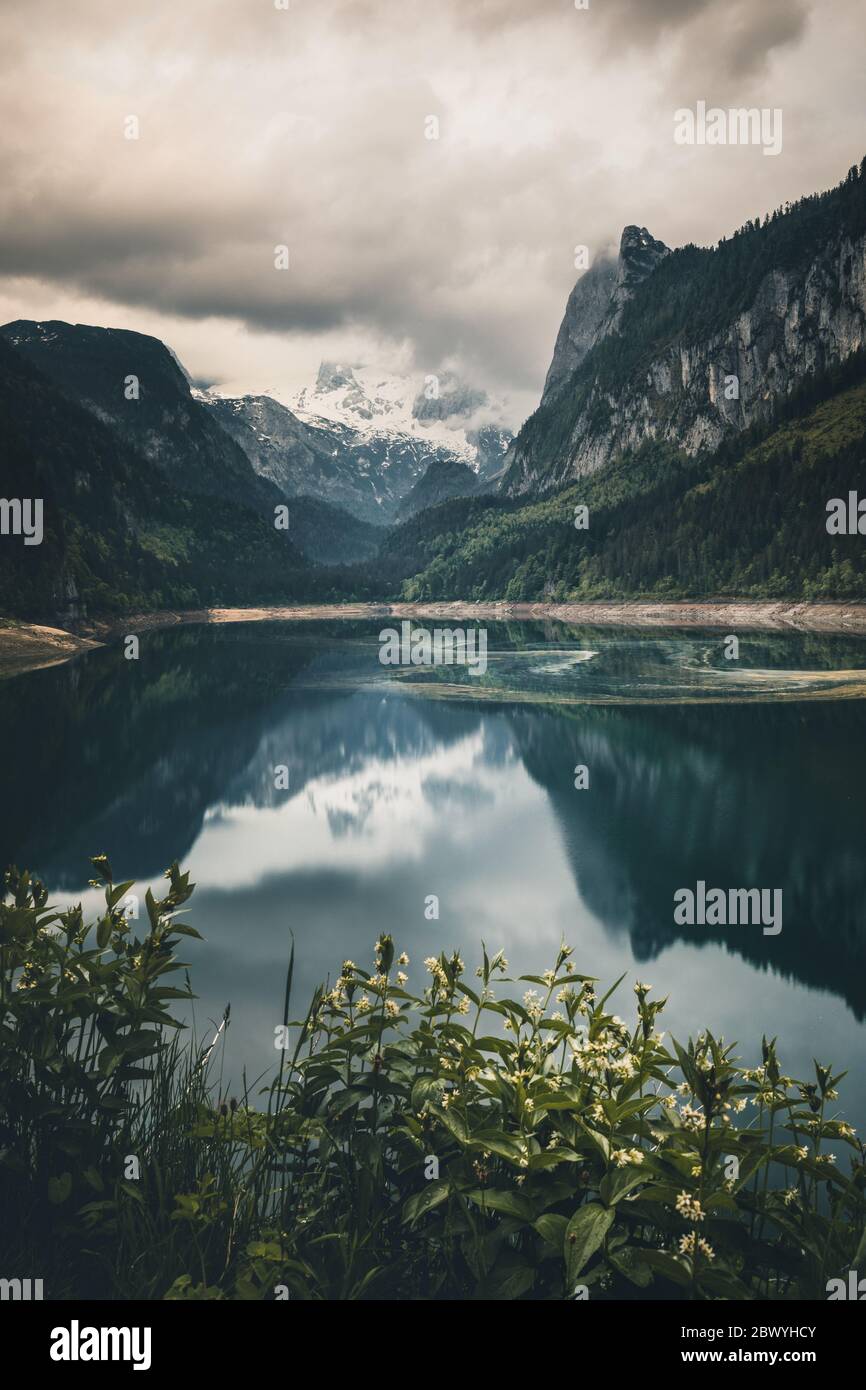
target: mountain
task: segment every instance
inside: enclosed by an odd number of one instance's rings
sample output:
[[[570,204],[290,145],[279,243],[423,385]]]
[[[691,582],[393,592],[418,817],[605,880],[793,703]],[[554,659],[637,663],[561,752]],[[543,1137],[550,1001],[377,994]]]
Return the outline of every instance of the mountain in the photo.
[[[0,481],[5,499],[41,498],[45,508],[43,543],[29,547],[14,533],[0,547],[0,610],[33,618],[64,613],[308,599],[583,599],[637,596],[866,599],[866,557],[855,536],[827,533],[827,504],[856,490],[866,450],[866,159],[838,187],[777,210],[711,247],[670,250],[641,227],[626,227],[616,262],[601,261],[579,281],[568,302],[540,406],[510,442],[502,405],[450,373],[419,378],[389,376],[369,368],[324,362],[314,383],[291,403],[264,395],[227,399],[195,391],[171,352],[156,339],[123,331],[19,320],[0,331]],[[273,507],[288,498],[291,540],[273,527]],[[574,526],[577,507],[589,509],[586,530]]]
[[[498,599],[530,601],[642,597],[693,598],[767,597],[810,600],[866,598],[866,555],[859,536],[827,534],[827,499],[845,498],[862,478],[866,441],[866,352],[861,350],[833,369],[808,379],[776,407],[774,420],[730,437],[719,449],[696,456],[653,439],[560,490],[532,498],[505,496],[453,499],[408,520],[388,535],[368,580],[382,597],[416,600]],[[575,530],[575,507],[588,507],[589,529]]]
[[[73,620],[89,613],[112,613],[177,606],[223,605],[286,600],[300,592],[304,573],[299,553],[266,517],[230,498],[181,492],[112,425],[72,399],[0,334],[0,493],[6,499],[38,499],[42,502],[43,532],[40,544],[25,545],[23,535],[5,535],[0,546],[0,611],[34,620]]]
[[[403,520],[427,507],[434,506],[452,497],[471,495],[479,491],[479,480],[477,474],[467,465],[456,459],[439,459],[431,462],[426,472],[403,499],[398,510],[398,519]]]
[[[289,534],[293,543],[311,564],[326,566],[351,564],[372,559],[377,553],[386,533],[385,528],[362,520],[344,509],[324,501],[320,497],[299,495],[289,498]]]
[[[434,459],[453,459],[454,451],[449,447],[431,446],[425,436],[411,436],[399,429],[366,427],[312,414],[305,420],[275,398],[263,394],[233,399],[201,394],[200,399],[219,424],[242,447],[256,471],[276,484],[287,498],[313,494],[367,523],[383,526],[393,521],[401,502]]]
[[[244,453],[191,394],[188,380],[173,353],[158,339],[131,331],[65,323],[19,320],[0,327],[0,335],[59,388],[114,430],[117,436],[136,450],[147,469],[185,493],[225,498],[268,515],[272,520],[274,506],[283,500],[270,482],[258,476]]]
[[[313,496],[348,515],[355,522],[380,523],[389,518],[390,510],[382,505],[383,488],[377,489],[363,460],[355,454],[351,432],[344,436],[337,430],[312,426],[302,421],[286,406],[266,395],[225,398],[199,392],[200,402],[216,422],[241,448],[256,472],[279,489],[284,499]]]
[[[772,418],[774,407],[804,379],[844,361],[866,341],[866,161],[833,190],[806,198],[749,224],[711,249],[690,245],[670,252],[641,229],[627,227],[615,280],[602,268],[584,292],[585,276],[571,296],[541,404],[521,430],[509,452],[503,487],[511,495],[551,491],[655,440],[696,456],[719,447],[725,439]],[[612,287],[607,307],[602,306],[608,284]]]
[[[403,501],[434,464],[441,488],[447,477],[463,480],[460,471],[439,468],[457,462],[474,471],[481,486],[493,486],[501,475],[512,434],[507,425],[507,404],[466,383],[450,370],[424,377],[387,374],[373,368],[322,362],[314,386],[302,390],[288,402],[295,414],[309,425],[331,434],[335,446],[346,450],[369,497],[372,491],[378,515],[352,508],[367,519],[390,523],[397,517]]]
[[[627,225],[622,234],[618,258],[604,256],[598,259],[577,282],[569,297],[545,383],[542,398],[542,405],[569,379],[594,345],[619,326],[624,308],[638,286],[670,250],[663,243],[652,238],[646,229]]]
[[[494,491],[498,489],[504,475],[509,448],[514,437],[510,430],[494,424],[489,424],[467,431],[467,440],[476,450],[477,475],[480,488],[485,491]]]
[[[315,383],[297,393],[292,402],[293,408],[304,418],[327,419],[365,431],[373,429],[421,435],[437,443],[449,443],[455,451],[466,445],[459,432],[478,410],[490,404],[487,394],[464,383],[454,372],[446,371],[421,377],[388,373],[376,368],[323,361],[320,366]]]
[[[465,490],[462,468],[470,468],[481,486],[497,486],[512,436],[501,420],[502,403],[491,402],[486,393],[466,386],[453,373],[429,379],[423,389],[415,379],[384,374],[375,370],[323,362],[314,385],[283,401],[279,392],[231,398],[208,392],[195,393],[201,404],[244,451],[255,471],[275,484],[287,498],[314,496],[373,526],[386,526],[405,513],[404,502],[433,466],[438,491],[447,493],[448,479],[454,480],[457,496]],[[341,559],[357,558],[361,532],[348,533],[338,547]],[[337,533],[337,519],[331,517],[334,540]]]
[[[489,398],[486,392],[470,387],[452,373],[446,373],[442,376],[433,376],[415,396],[412,405],[412,418],[425,424],[436,422],[465,422],[489,405]]]

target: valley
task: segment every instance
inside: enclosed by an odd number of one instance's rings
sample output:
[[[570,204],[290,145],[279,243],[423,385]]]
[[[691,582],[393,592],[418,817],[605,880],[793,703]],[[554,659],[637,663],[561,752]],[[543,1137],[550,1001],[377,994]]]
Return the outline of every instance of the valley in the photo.
[[[0,330],[0,490],[10,517],[44,498],[43,543],[0,550],[0,613],[67,628],[127,624],[140,613],[392,603],[639,604],[642,624],[651,605],[694,603],[717,605],[818,605],[809,622],[826,625],[826,604],[855,605],[866,597],[866,554],[836,515],[854,492],[866,445],[866,161],[835,188],[778,209],[711,247],[670,249],[642,226],[626,226],[616,255],[589,265],[570,294],[538,408],[513,436],[507,401],[446,370],[393,375],[370,366],[324,361],[310,387],[233,395],[193,383],[170,347],[141,333],[54,322],[13,321]],[[288,527],[274,527],[275,511],[288,504]]]

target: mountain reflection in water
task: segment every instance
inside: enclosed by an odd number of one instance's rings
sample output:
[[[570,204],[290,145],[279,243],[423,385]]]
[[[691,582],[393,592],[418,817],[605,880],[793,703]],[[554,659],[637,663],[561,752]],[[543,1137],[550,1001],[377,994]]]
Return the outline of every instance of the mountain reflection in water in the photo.
[[[650,634],[518,624],[489,625],[489,671],[474,684],[454,669],[405,671],[380,666],[375,623],[193,627],[143,636],[138,663],[113,648],[0,684],[6,792],[0,811],[1,858],[38,871],[52,889],[52,901],[97,900],[88,886],[90,854],[107,852],[118,877],[153,881],[176,856],[199,883],[190,914],[207,941],[189,945],[199,1028],[232,999],[229,1071],[270,1067],[291,932],[296,943],[296,1005],[348,955],[363,965],[382,929],[412,955],[411,984],[421,986],[421,959],[459,944],[469,966],[481,944],[505,948],[514,973],[544,970],[562,935],[575,947],[576,968],[608,982],[628,972],[614,1006],[627,1018],[637,977],[672,999],[661,1024],[681,1036],[710,1026],[754,1058],[762,1033],[778,1035],[785,1069],[806,1073],[813,1057],[852,1068],[841,1095],[846,1116],[866,1123],[866,1085],[859,1071],[866,1014],[866,739],[866,701],[839,696],[841,670],[853,690],[866,652],[855,640],[797,635],[741,638],[741,660],[732,672],[718,634]],[[757,927],[676,927],[672,894],[702,879],[715,886],[783,889],[784,930],[770,938]],[[439,896],[440,920],[425,920],[424,901]],[[589,789],[574,789],[576,765],[589,768]],[[274,786],[278,766],[289,768],[289,791]]]

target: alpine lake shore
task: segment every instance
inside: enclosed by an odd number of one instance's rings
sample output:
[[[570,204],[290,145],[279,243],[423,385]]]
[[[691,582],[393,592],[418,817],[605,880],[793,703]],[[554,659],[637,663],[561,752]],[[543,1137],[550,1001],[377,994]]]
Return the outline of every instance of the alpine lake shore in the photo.
[[[565,941],[553,959],[514,980],[501,950],[464,963],[459,950],[429,955],[411,990],[406,952],[384,931],[361,964],[347,958],[296,1010],[292,946],[272,1073],[227,1090],[219,1064],[230,1011],[212,1038],[181,1030],[176,1010],[194,998],[186,959],[178,951],[200,935],[184,916],[194,886],[175,862],[163,898],[147,889],[139,922],[133,881],[120,882],[102,853],[91,861],[105,906],[87,923],[79,906],[55,910],[44,885],[25,871],[6,870],[0,907],[0,1110],[4,1125],[0,1220],[20,1268],[39,1269],[47,1298],[194,1300],[562,1299],[798,1300],[840,1298],[866,1252],[866,1145],[835,1108],[845,1071],[815,1059],[813,1076],[787,1075],[783,1039],[761,1038],[759,1065],[743,1066],[732,1045],[706,1031],[676,1040],[659,1021],[667,1002],[639,980],[598,983]],[[0,629],[0,666],[8,673],[66,660],[126,634],[183,625],[328,619],[557,620],[623,627],[866,633],[866,604],[629,602],[612,604],[358,604],[154,613],[88,627],[88,635],[13,623]]]
[[[813,602],[774,600],[663,601],[645,600],[540,603],[536,602],[423,602],[311,604],[169,610],[132,614],[123,619],[98,618],[69,628],[10,620],[0,620],[0,678],[68,660],[88,650],[128,635],[182,625],[369,619],[463,619],[471,621],[553,621],[602,627],[657,628],[724,628],[729,631],[810,631],[831,634],[866,635],[866,602],[839,601]]]

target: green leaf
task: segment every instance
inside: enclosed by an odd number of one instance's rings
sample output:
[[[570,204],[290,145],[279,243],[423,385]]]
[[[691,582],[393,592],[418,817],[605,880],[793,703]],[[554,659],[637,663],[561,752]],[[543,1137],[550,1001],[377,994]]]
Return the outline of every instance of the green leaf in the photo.
[[[349,1087],[333,1095],[329,1102],[330,1115],[335,1118],[343,1115],[346,1111],[359,1104],[367,1097],[367,1092],[358,1088]]]
[[[136,1030],[129,1033],[116,1035],[114,1042],[118,1049],[123,1051],[125,1055],[135,1054],[140,1057],[159,1050],[164,1045],[160,1034],[152,1030]]]
[[[506,1058],[510,1057],[512,1050],[512,1044],[507,1040],[498,1038],[491,1036],[484,1036],[476,1040],[475,1045],[478,1052],[483,1053],[493,1051]]]
[[[630,1247],[626,1247],[615,1252],[609,1254],[610,1263],[632,1283],[641,1288],[648,1287],[652,1280],[653,1276],[651,1267],[643,1257],[643,1251]]]
[[[445,1180],[430,1182],[428,1186],[408,1198],[404,1205],[403,1212],[403,1224],[409,1224],[414,1223],[423,1215],[432,1210],[443,1202],[449,1196],[449,1185]]]
[[[512,1301],[520,1298],[531,1289],[535,1280],[535,1272],[527,1266],[521,1266],[510,1270],[486,1286],[485,1295],[492,1300],[503,1301]]]
[[[49,1178],[48,1183],[48,1200],[53,1205],[60,1205],[68,1199],[72,1189],[72,1175],[66,1171],[61,1176]]]
[[[486,1190],[476,1189],[465,1194],[468,1199],[484,1209],[513,1217],[525,1223],[532,1223],[534,1216],[534,1209],[530,1201],[522,1194],[506,1189],[492,1189]]]
[[[458,980],[456,983],[456,989],[467,997],[478,1007],[481,1002],[476,992],[469,987]]]
[[[96,1168],[91,1166],[85,1169],[82,1174],[83,1180],[95,1191],[100,1192],[104,1191],[104,1185],[102,1177]]]
[[[118,1067],[121,1063],[122,1059],[122,1052],[112,1045],[108,1045],[99,1052],[98,1066],[100,1073],[106,1077],[111,1075]]]
[[[437,1102],[441,1097],[444,1086],[442,1081],[429,1077],[420,1077],[413,1086],[411,1096],[411,1106],[413,1111],[417,1113],[421,1111],[426,1101]]]
[[[610,1146],[608,1138],[582,1120],[578,1118],[578,1122],[583,1132],[593,1143],[599,1151],[607,1163],[610,1157]]]
[[[606,1003],[610,999],[624,979],[627,972],[624,972],[610,988],[597,1005],[597,1011],[601,1011]]]
[[[153,894],[151,889],[148,888],[145,895],[145,903],[149,920],[152,930],[156,930],[159,924],[160,917],[159,908]]]
[[[686,1263],[678,1257],[663,1251],[653,1250],[647,1250],[643,1252],[642,1258],[651,1268],[678,1285],[685,1287],[691,1283],[691,1272]]]
[[[469,1136],[465,1121],[459,1113],[452,1109],[430,1104],[430,1111],[449,1131],[459,1142],[464,1144],[468,1142]]]
[[[529,1165],[532,1171],[554,1167],[564,1162],[580,1162],[582,1157],[570,1149],[560,1148],[558,1149],[548,1149],[530,1156]]]
[[[283,1252],[279,1242],[259,1240],[248,1244],[246,1248],[247,1253],[250,1257],[280,1263],[283,1257]]]
[[[713,1297],[728,1300],[746,1300],[752,1297],[749,1288],[728,1271],[704,1266],[698,1272],[698,1282],[701,1288]]]
[[[507,1159],[518,1159],[524,1155],[524,1147],[522,1143],[502,1130],[478,1130],[471,1135],[470,1147],[494,1153]]]
[[[134,885],[134,880],[131,880],[118,885],[108,891],[108,906],[113,909],[116,905],[129,891]]]
[[[744,1188],[757,1171],[770,1159],[771,1151],[760,1151],[749,1156],[741,1163],[738,1177],[733,1181],[730,1191],[736,1192]]]
[[[568,1225],[568,1219],[564,1216],[552,1213],[546,1213],[537,1219],[533,1224],[534,1228],[543,1239],[557,1250],[561,1254],[563,1250],[565,1236]]]
[[[601,1198],[606,1206],[614,1206],[624,1198],[634,1187],[651,1179],[651,1175],[641,1167],[633,1166],[611,1171],[602,1181],[599,1192]]]
[[[564,1242],[566,1265],[566,1279],[569,1292],[573,1290],[581,1271],[603,1243],[606,1235],[614,1220],[614,1213],[597,1203],[590,1203],[579,1208],[569,1222],[565,1233]]]

